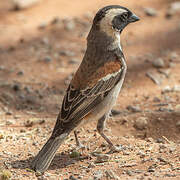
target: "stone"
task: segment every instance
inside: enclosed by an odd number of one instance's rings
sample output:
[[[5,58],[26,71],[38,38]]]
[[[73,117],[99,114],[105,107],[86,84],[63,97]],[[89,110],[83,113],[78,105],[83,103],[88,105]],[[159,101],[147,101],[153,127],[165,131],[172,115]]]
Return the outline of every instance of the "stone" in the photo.
[[[170,8],[172,10],[176,12],[176,11],[180,11],[180,2],[178,1],[171,3]]]
[[[13,120],[6,120],[6,125],[9,125],[7,126],[15,124],[15,121]]]
[[[165,86],[161,91],[162,94],[172,92],[172,88],[169,86]]]
[[[69,31],[73,31],[75,29],[76,25],[73,19],[69,20],[64,20],[65,29]]]
[[[69,64],[78,64],[80,61],[78,59],[74,58],[73,58],[69,60]]]
[[[164,75],[165,75],[166,78],[168,78],[170,74],[170,69],[158,69],[158,72]]]
[[[172,16],[176,14],[176,12],[180,11],[180,2],[176,1],[176,2],[171,3],[170,7],[169,7],[167,12],[166,15],[167,18],[171,18]]]
[[[5,70],[5,67],[4,66],[0,66],[0,70]]]
[[[139,118],[135,120],[134,125],[135,128],[139,130],[144,130],[147,126],[148,123],[146,118],[144,117],[139,117]]]
[[[20,85],[18,84],[14,84],[12,88],[14,91],[19,91],[20,89]]]
[[[153,100],[153,102],[160,102],[162,100],[160,98],[156,97],[154,97]]]
[[[110,179],[116,180],[120,180],[120,177],[115,174],[112,170],[106,170],[105,173],[107,178]]]
[[[53,59],[49,56],[45,56],[47,57],[44,57],[43,61],[47,62],[51,62],[52,60]]]
[[[69,178],[69,180],[77,180],[77,178],[75,178],[72,174]]]
[[[138,105],[134,106],[130,105],[126,107],[128,108],[127,109],[132,112],[136,113],[137,112],[141,112],[141,110],[139,106]]]
[[[180,85],[175,85],[172,89],[173,92],[180,92]]]
[[[17,75],[20,76],[24,75],[24,72],[21,70],[17,72]]]
[[[97,152],[96,156],[97,158],[95,162],[95,163],[99,163],[108,162],[110,160],[111,156],[107,154],[98,154]]]
[[[37,4],[38,2],[39,4],[40,0],[13,0],[14,5],[14,9],[17,10],[25,9]]]
[[[60,51],[59,54],[63,56],[66,56],[71,57],[75,56],[75,53],[74,52],[69,50],[64,50],[66,51]]]
[[[176,112],[177,111],[180,111],[180,104],[177,104],[175,107]]]
[[[126,170],[126,174],[130,176],[133,176],[135,173],[134,172],[130,170]]]
[[[144,9],[145,14],[148,16],[157,16],[157,10],[153,8],[149,7],[148,7]]]
[[[162,81],[162,79],[160,75],[154,72],[148,71],[146,74],[146,76],[150,78],[155,84],[160,85],[161,85]]]
[[[61,22],[61,19],[58,17],[54,17],[51,22],[52,25],[57,24]]]
[[[169,153],[175,153],[173,152],[177,149],[174,147],[170,147],[169,149]],[[179,122],[179,128],[180,126],[180,120]]]
[[[41,41],[41,43],[45,45],[49,45],[49,41],[48,37],[43,37]]]
[[[48,23],[46,22],[41,22],[38,27],[39,30],[41,30],[45,29],[48,25]]]
[[[163,68],[165,65],[164,60],[162,58],[158,58],[156,59],[152,62],[152,63],[154,67],[159,68]]]
[[[177,59],[179,57],[177,53],[175,52],[171,52],[170,55],[170,60],[172,60],[172,61]]]
[[[165,143],[164,139],[160,138],[157,138],[156,143],[163,143],[164,144]]]
[[[101,180],[103,176],[103,172],[99,170],[94,172],[94,177],[93,175],[94,180]]]
[[[111,115],[114,116],[116,116],[122,113],[122,112],[118,110],[112,109],[111,111]]]

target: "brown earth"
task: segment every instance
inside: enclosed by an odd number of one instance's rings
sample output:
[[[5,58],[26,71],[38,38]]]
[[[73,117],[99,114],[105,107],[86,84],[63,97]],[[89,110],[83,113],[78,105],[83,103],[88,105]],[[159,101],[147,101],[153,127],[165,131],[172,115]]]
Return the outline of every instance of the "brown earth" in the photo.
[[[70,178],[83,179],[111,179],[109,174],[111,169],[120,179],[180,179],[180,78],[179,73],[180,63],[180,14],[176,13],[170,18],[166,17],[170,4],[175,1],[153,0],[126,1],[108,0],[102,1],[98,0],[84,1],[46,0],[28,9],[16,11],[8,0],[0,2],[0,129],[0,178],[3,179],[3,174],[11,173],[11,179],[66,179]],[[86,37],[95,13],[99,8],[110,4],[120,4],[127,7],[140,16],[141,21],[127,27],[122,36],[122,42],[128,66],[128,71],[124,85],[115,108],[119,114],[111,118],[107,123],[108,130],[106,133],[110,136],[114,143],[122,145],[122,152],[109,155],[107,162],[100,163],[96,162],[97,157],[93,155],[93,152],[105,154],[108,150],[107,145],[96,131],[96,122],[92,122],[79,130],[80,141],[87,147],[83,152],[79,151],[81,156],[73,158],[71,154],[75,146],[73,133],[60,148],[47,172],[41,175],[31,171],[29,165],[32,159],[48,138],[51,132],[61,105],[62,99],[73,72],[77,69],[86,48]],[[147,16],[143,10],[148,6],[156,9],[157,13],[155,17]],[[161,83],[157,86],[147,75],[148,71],[160,78]],[[155,68],[151,63],[161,57],[165,63],[162,68]],[[137,123],[139,119],[144,122],[142,130],[138,130]]]

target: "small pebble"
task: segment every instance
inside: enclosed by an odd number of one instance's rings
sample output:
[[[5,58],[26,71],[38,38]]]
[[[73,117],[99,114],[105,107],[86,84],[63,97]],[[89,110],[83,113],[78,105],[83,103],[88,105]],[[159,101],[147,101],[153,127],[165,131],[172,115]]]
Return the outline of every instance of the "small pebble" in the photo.
[[[158,138],[156,141],[156,143],[163,143],[164,145],[165,141],[161,138]]]
[[[156,97],[154,97],[153,102],[160,102],[162,100],[160,98]]]
[[[106,170],[105,173],[107,178],[110,179],[116,180],[120,180],[120,177],[115,174],[114,171],[110,170]]]
[[[20,76],[24,75],[24,72],[23,71],[19,71],[18,70],[17,75]]]
[[[48,23],[46,22],[41,22],[43,23],[39,24],[38,28],[39,30],[43,30],[47,27]]]
[[[144,117],[139,117],[139,118],[135,120],[134,125],[135,128],[139,130],[144,130],[147,126],[148,123],[146,118]]]
[[[96,156],[97,158],[95,162],[95,163],[99,163],[108,162],[110,160],[111,156],[107,154],[98,154],[97,152]]]
[[[49,56],[45,56],[47,57],[44,57],[43,61],[47,62],[51,62],[52,60],[53,59]]]
[[[163,68],[165,65],[164,60],[161,58],[157,58],[159,59],[154,60],[152,63],[154,67],[159,68]]]
[[[161,91],[162,94],[171,92],[172,90],[173,89],[169,86],[165,86]]]
[[[173,92],[180,92],[180,85],[175,85],[172,89]]]
[[[59,17],[55,17],[51,22],[52,25],[57,24],[61,22],[61,19]]]
[[[75,29],[76,25],[73,19],[69,20],[65,20],[64,22],[65,26],[65,29],[69,31],[73,31]]]
[[[101,180],[101,179],[103,176],[103,172],[99,170],[94,172],[94,177],[93,175],[94,179],[95,180]]]
[[[114,116],[116,116],[122,113],[122,112],[118,110],[112,109],[111,111],[111,115]]]
[[[157,73],[152,71],[148,71],[147,73],[146,71],[146,76],[150,78],[155,84],[160,85],[161,85],[162,81],[162,78],[159,73]]]
[[[47,37],[43,37],[41,41],[43,43],[41,44],[48,45],[49,43],[49,39]]]
[[[171,52],[170,56],[170,60],[172,60],[172,61],[177,59],[178,58],[178,54],[175,52]]]
[[[20,88],[19,84],[14,84],[13,87],[14,92],[15,91],[19,91],[20,89]]]
[[[126,170],[126,174],[130,176],[133,176],[134,174],[135,173],[130,170]]]
[[[177,149],[174,147],[170,147],[169,150],[170,153],[172,153]]]
[[[157,16],[157,10],[153,8],[148,7],[144,9],[144,13],[145,12],[147,16]]]
[[[78,64],[80,61],[77,59],[73,58],[69,60],[69,64]]]
[[[75,178],[72,174],[69,178],[69,180],[77,180],[77,178]]]
[[[138,105],[136,106],[130,105],[126,107],[128,108],[127,109],[132,112],[136,113],[137,112],[141,112],[141,110],[139,106]]]
[[[37,4],[40,0],[13,0],[14,5],[14,9],[16,10],[20,10],[25,9]]]

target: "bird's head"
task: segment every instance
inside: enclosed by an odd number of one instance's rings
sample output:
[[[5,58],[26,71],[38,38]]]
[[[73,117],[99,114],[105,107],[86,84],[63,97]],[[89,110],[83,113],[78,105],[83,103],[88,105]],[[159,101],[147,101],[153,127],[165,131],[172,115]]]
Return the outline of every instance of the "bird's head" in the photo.
[[[107,6],[99,10],[96,15],[93,21],[93,25],[96,29],[96,30],[105,32],[107,35],[111,36],[115,34],[116,33],[121,33],[124,28],[129,24],[133,22],[135,22],[139,20],[139,17],[126,8],[118,5],[110,5],[112,6]]]

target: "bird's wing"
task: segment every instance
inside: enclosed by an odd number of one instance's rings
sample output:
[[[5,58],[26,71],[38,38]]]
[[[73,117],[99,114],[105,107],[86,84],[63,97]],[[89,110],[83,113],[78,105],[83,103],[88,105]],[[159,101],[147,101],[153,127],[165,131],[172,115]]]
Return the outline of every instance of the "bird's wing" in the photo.
[[[105,78],[102,78],[92,87],[81,90],[76,89],[70,84],[67,90],[65,97],[64,97],[62,106],[61,111],[59,115],[54,129],[54,133],[58,133],[58,129],[61,128],[61,129],[75,127],[81,122],[80,120],[91,112],[109,93],[116,85],[120,80],[122,76],[123,68],[120,69],[120,70],[112,74],[107,75]]]

